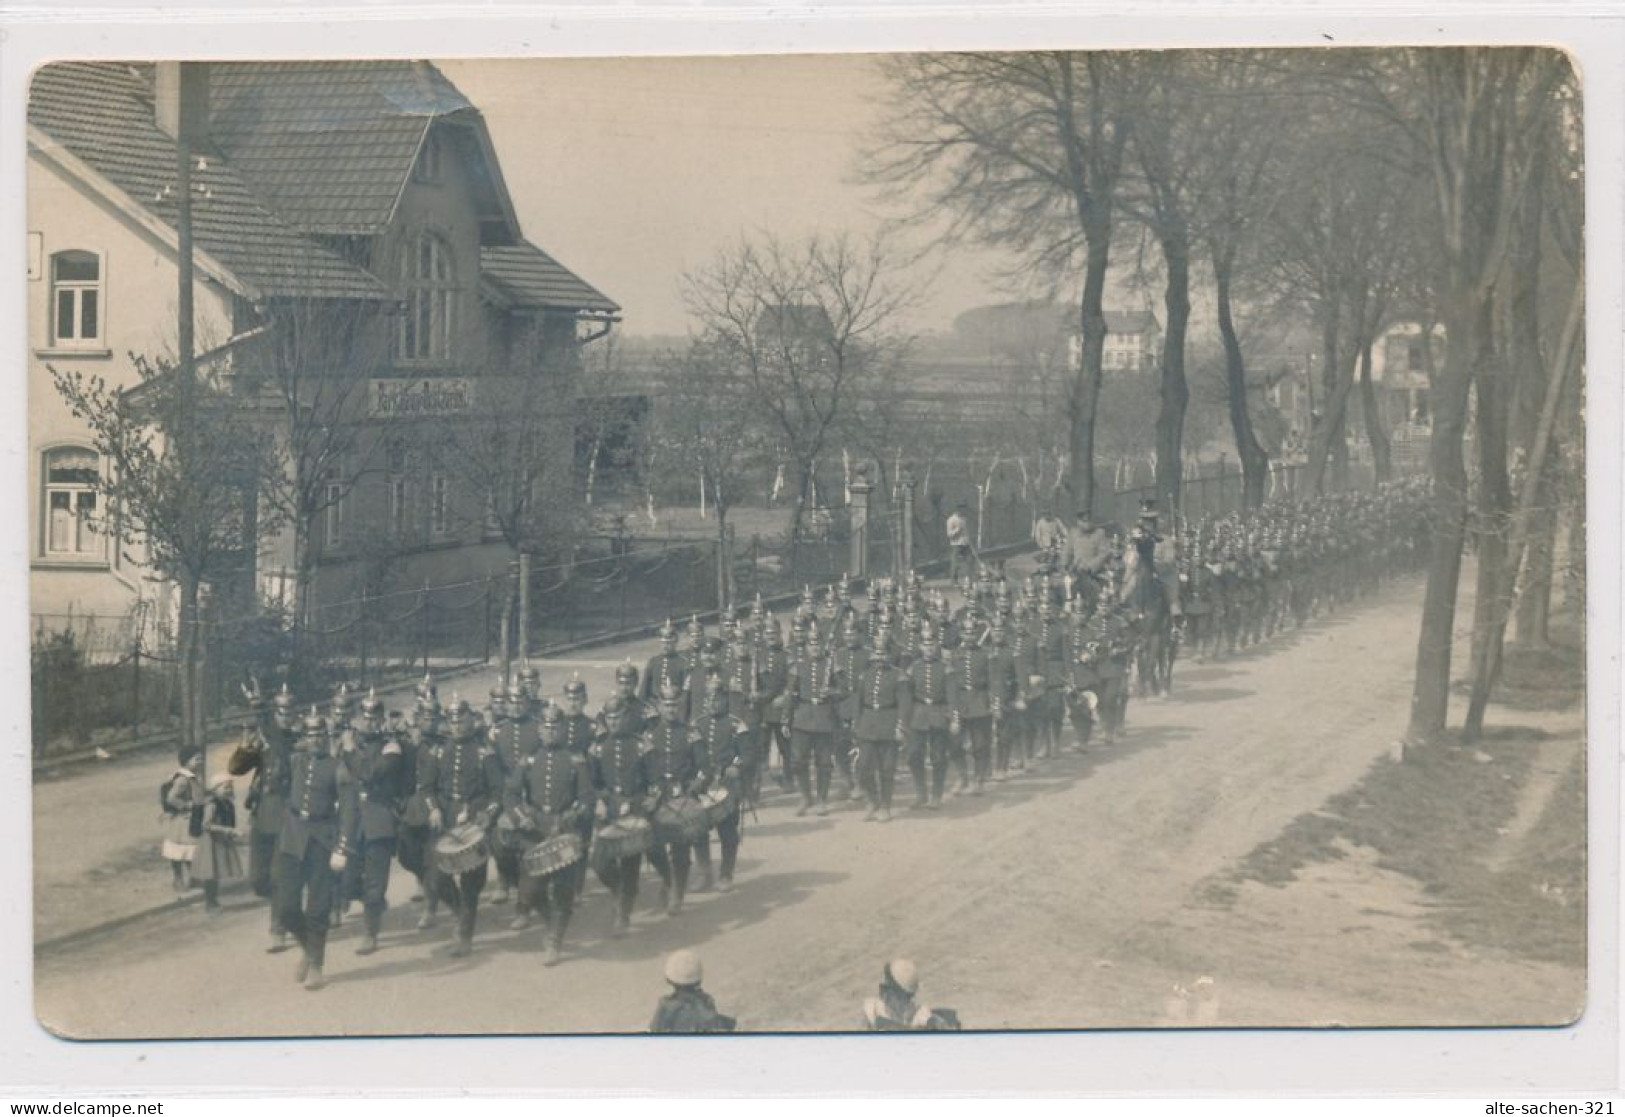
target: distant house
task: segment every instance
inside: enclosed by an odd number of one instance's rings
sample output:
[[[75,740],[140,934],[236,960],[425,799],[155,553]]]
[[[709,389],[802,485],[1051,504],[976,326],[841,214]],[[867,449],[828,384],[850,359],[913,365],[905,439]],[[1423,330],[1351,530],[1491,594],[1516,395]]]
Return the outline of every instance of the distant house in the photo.
[[[451,580],[496,568],[507,559],[477,512],[486,501],[432,455],[413,452],[427,426],[464,416],[508,377],[537,377],[558,385],[560,452],[568,469],[571,381],[580,365],[578,349],[618,321],[619,306],[523,236],[483,116],[438,70],[425,62],[209,63],[199,111],[203,133],[194,147],[195,314],[200,364],[251,386],[273,358],[266,335],[297,306],[333,325],[369,380],[327,418],[358,429],[354,455],[331,466],[333,494],[316,534],[322,597],[352,593],[361,559],[387,543],[403,584]],[[46,366],[79,370],[131,388],[137,381],[129,353],[159,356],[175,351],[177,289],[176,133],[181,115],[179,63],[69,63],[45,66],[34,78],[28,112],[30,593],[42,627],[70,613],[121,616],[141,601],[163,603],[168,589],[138,554],[114,547],[97,527],[100,470],[87,433],[56,395]],[[263,596],[284,594],[294,561],[286,537],[252,556],[252,584]],[[309,375],[320,377],[332,351],[307,358]]]
[[[1431,428],[1431,417],[1428,410],[1429,370],[1443,361],[1445,340],[1441,329],[1436,328],[1430,336],[1424,336],[1424,326],[1415,322],[1401,322],[1389,327],[1378,339],[1372,350],[1372,380],[1379,390],[1379,404],[1385,424],[1391,428],[1409,424]]]

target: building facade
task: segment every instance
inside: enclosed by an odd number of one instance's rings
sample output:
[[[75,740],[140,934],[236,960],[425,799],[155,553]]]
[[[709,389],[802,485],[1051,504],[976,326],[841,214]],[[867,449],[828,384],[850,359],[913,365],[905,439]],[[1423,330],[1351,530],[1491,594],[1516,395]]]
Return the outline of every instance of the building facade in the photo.
[[[102,470],[87,430],[56,395],[51,368],[101,377],[116,388],[138,388],[137,356],[162,361],[176,352],[178,272],[175,135],[189,112],[198,366],[256,411],[280,440],[290,477],[269,479],[266,494],[302,493],[284,528],[260,546],[251,574],[258,597],[286,600],[302,587],[318,602],[393,583],[445,582],[505,566],[516,546],[534,544],[535,524],[516,530],[502,508],[524,503],[498,467],[549,446],[551,470],[570,470],[570,402],[582,347],[618,322],[618,306],[523,237],[484,118],[427,62],[343,63],[221,63],[199,66],[184,97],[181,64],[66,63],[44,67],[35,77],[28,111],[31,590],[37,627],[51,628],[68,615],[114,617],[168,608],[166,583],[137,547],[113,545],[96,485]],[[486,453],[479,471],[468,460],[507,438],[511,455]],[[527,465],[523,479],[534,486],[547,470]]]

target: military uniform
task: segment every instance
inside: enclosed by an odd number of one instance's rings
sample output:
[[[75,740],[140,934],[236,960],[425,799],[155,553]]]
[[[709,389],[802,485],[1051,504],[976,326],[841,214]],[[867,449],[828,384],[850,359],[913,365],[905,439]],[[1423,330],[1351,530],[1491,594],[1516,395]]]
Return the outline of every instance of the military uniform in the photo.
[[[568,749],[559,733],[543,749],[529,756],[510,780],[506,795],[511,806],[531,808],[534,829],[527,828],[527,849],[534,843],[568,832],[579,832],[584,821],[590,826],[592,794],[590,778],[580,758]],[[556,961],[572,914],[577,888],[577,872],[574,865],[541,877],[523,874],[520,887],[525,910],[538,913],[550,930],[548,962]]]
[[[787,688],[794,776],[804,802],[798,814],[805,814],[815,806],[812,768],[816,768],[816,800],[820,814],[827,813],[829,789],[834,762],[835,704],[839,697],[830,659],[822,650],[820,643],[814,638],[796,659],[789,674]]]
[[[771,767],[773,750],[777,748],[780,760],[780,784],[788,789],[793,783],[790,753],[788,743],[784,696],[790,669],[790,653],[771,638],[766,647],[760,652],[759,671],[762,706],[762,729],[761,762],[751,794],[752,802],[759,796],[761,776]]]
[[[974,794],[980,794],[992,773],[992,664],[988,653],[972,643],[965,643],[953,651],[949,659],[950,701],[953,717],[969,744]],[[954,753],[962,767],[964,762],[958,747],[954,747]],[[961,766],[961,783],[966,775]]]
[[[946,783],[950,737],[949,730],[951,715],[947,664],[940,658],[921,658],[908,669],[912,702],[908,739],[908,762],[916,791],[916,807],[939,807]],[[927,764],[930,768],[930,782],[927,782]]]
[[[758,677],[758,655],[744,634],[739,634],[727,650],[721,665],[721,673],[727,696],[728,712],[744,725],[739,742],[741,762],[741,796],[754,788],[763,759],[761,739],[760,681]]]
[[[426,757],[419,767],[419,786],[447,829],[470,821],[489,827],[498,808],[503,778],[496,750],[473,733],[455,731],[437,755]],[[479,896],[487,880],[486,864],[468,872],[452,875],[441,870],[430,857],[430,885],[442,902],[458,913],[458,954],[466,954],[471,948],[476,927]]]
[[[356,749],[343,755],[351,773],[350,788],[355,801],[352,813],[353,825],[347,844],[352,853],[346,870],[346,897],[362,900],[365,936],[360,953],[370,953],[376,948],[382,915],[386,907],[390,864],[395,855],[397,843],[397,807],[403,796],[404,752],[398,740],[388,733],[369,733],[360,737]]]
[[[869,662],[869,655],[856,628],[854,614],[846,629],[847,644],[833,651],[833,674],[840,684],[840,697],[835,709],[836,719],[835,756],[844,781],[847,798],[853,800],[862,798],[854,772],[855,757],[858,750],[854,730],[858,709],[857,686]]]
[[[695,752],[696,778],[695,789],[700,795],[715,788],[726,788],[733,798],[731,813],[715,825],[721,852],[719,878],[724,891],[731,887],[741,840],[741,817],[742,773],[749,730],[744,721],[728,712],[725,692],[718,692],[723,698],[689,725]],[[711,857],[711,841],[709,832],[692,847],[706,879],[710,877]]]
[[[493,721],[488,732],[489,742],[496,752],[504,782],[514,779],[541,747],[538,722],[530,715],[527,696],[515,690],[495,706]],[[492,902],[505,903],[510,892],[517,891],[520,883],[520,857],[524,842],[506,811],[493,832],[493,859],[497,867],[499,890]]]
[[[643,756],[648,789],[646,802],[651,820],[663,806],[673,806],[693,796],[696,773],[693,748],[687,726],[680,717],[667,717],[664,713],[644,734],[649,748]],[[684,841],[662,842],[657,837],[649,852],[649,862],[662,879],[664,902],[670,914],[679,910],[686,895],[691,864],[691,846]]]
[[[427,886],[430,852],[433,835],[430,825],[430,807],[426,796],[420,793],[420,772],[432,764],[443,742],[438,706],[420,706],[405,734],[401,786],[409,791],[400,807],[397,831],[397,854],[402,867],[416,878],[426,906],[418,927],[425,929],[432,925],[438,904],[432,888]]]
[[[278,840],[273,896],[283,925],[304,950],[299,979],[313,971],[319,985],[334,896],[334,854],[348,855],[347,837],[353,826],[348,816],[350,774],[344,761],[330,753],[320,724],[307,721],[307,735],[290,759],[289,788]]]
[[[912,694],[907,673],[893,666],[881,647],[877,647],[856,689],[858,700],[854,732],[860,750],[859,775],[871,805],[870,816],[889,821],[898,754],[912,711]]]
[[[250,882],[254,894],[270,900],[274,894],[273,874],[290,782],[290,757],[298,738],[297,730],[280,727],[275,719],[292,717],[291,699],[285,691],[276,698],[271,714],[262,710],[253,740],[235,750],[228,762],[228,770],[233,777],[254,773],[244,803],[250,815]],[[271,906],[272,950],[280,949],[286,930],[282,923],[280,910],[274,902]]]
[[[991,646],[988,652],[989,700],[994,751],[994,780],[1002,781],[1008,776],[1013,742],[1019,743],[1018,712],[1014,707],[1015,698],[1019,692],[1015,660],[1005,640],[1005,632],[1002,625],[995,625],[991,639]]]
[[[645,756],[648,748],[641,735],[633,735],[623,723],[618,730],[607,729],[589,749],[589,764],[599,823],[605,826],[627,817],[645,816],[648,786]],[[639,853],[627,857],[608,860],[594,856],[593,865],[600,879],[616,899],[615,931],[620,932],[628,924],[637,893],[643,856]]]
[[[1064,691],[1067,681],[1066,656],[1066,633],[1060,620],[1052,615],[1049,606],[1044,606],[1032,624],[1033,646],[1035,662],[1034,676],[1042,676],[1042,683],[1033,687],[1034,692],[1029,698],[1029,711],[1036,722],[1036,736],[1043,741],[1044,755],[1048,758],[1056,757],[1064,720]]]

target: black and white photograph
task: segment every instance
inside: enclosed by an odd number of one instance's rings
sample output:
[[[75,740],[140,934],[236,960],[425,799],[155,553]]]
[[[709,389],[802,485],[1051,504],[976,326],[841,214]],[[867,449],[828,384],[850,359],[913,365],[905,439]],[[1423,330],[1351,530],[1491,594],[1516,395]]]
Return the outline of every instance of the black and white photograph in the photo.
[[[1565,1027],[1587,1011],[1587,493],[1584,89],[1571,55],[1543,45],[1323,47],[630,57],[62,60],[34,71],[26,100],[26,440],[10,461],[26,477],[32,834],[33,996],[39,1025],[68,1041],[373,1036]]]

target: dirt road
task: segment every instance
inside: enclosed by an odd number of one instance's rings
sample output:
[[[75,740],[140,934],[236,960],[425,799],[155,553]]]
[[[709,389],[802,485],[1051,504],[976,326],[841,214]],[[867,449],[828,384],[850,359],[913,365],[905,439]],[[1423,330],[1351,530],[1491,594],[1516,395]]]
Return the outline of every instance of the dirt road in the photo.
[[[474,956],[450,959],[448,922],[426,936],[409,929],[417,913],[398,873],[379,954],[358,959],[353,925],[329,943],[328,989],[311,995],[293,982],[294,955],[264,955],[265,909],[245,904],[207,922],[196,910],[147,921],[39,958],[36,1001],[43,1022],[62,1034],[99,1037],[639,1031],[660,993],[663,954],[688,945],[705,957],[708,988],[744,1028],[766,1030],[852,1029],[887,957],[906,954],[920,965],[927,1002],[953,1007],[976,1028],[1142,1027],[1169,1024],[1484,1024],[1573,1015],[1584,972],[1441,943],[1425,922],[1425,897],[1397,895],[1404,883],[1380,882],[1402,930],[1373,936],[1349,931],[1374,918],[1349,904],[1359,865],[1221,910],[1204,904],[1198,887],[1358,778],[1393,745],[1405,722],[1421,585],[1406,581],[1357,607],[1219,664],[1181,666],[1173,699],[1131,705],[1127,738],[1112,750],[1067,758],[926,817],[901,812],[891,824],[864,823],[859,811],[796,820],[786,799],[771,800],[747,831],[736,891],[700,896],[676,919],[641,908],[628,938],[608,940],[608,896],[594,886],[577,915],[564,965],[542,968],[543,933],[507,931],[510,908],[484,907]]]

